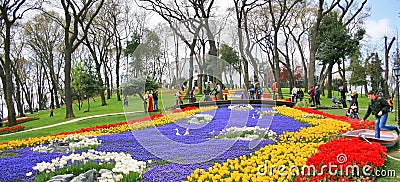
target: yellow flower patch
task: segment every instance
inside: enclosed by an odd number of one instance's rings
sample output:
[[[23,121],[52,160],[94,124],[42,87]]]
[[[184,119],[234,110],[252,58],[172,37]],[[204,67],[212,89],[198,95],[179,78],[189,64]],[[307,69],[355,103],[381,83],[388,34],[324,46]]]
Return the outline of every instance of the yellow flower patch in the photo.
[[[306,160],[318,152],[318,146],[322,145],[338,135],[341,131],[350,129],[350,124],[333,119],[320,117],[321,118],[303,117],[306,113],[296,109],[285,107],[273,107],[282,115],[291,117],[299,121],[311,125],[307,128],[303,128],[296,132],[286,132],[279,136],[280,140],[275,145],[268,145],[253,153],[248,156],[242,156],[233,160],[228,159],[227,161],[221,164],[218,163],[206,170],[196,169],[191,175],[187,177],[187,181],[213,181],[217,180],[222,181],[293,181],[297,175],[303,171],[303,167],[306,163]]]

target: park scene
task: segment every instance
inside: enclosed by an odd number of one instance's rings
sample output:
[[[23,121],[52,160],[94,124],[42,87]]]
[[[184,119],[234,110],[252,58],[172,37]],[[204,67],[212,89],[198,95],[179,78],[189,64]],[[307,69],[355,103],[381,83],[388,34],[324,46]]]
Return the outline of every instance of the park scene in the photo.
[[[400,149],[399,145],[400,119],[399,90],[400,68],[397,27],[400,21],[400,1],[392,0],[384,3],[376,0],[220,0],[61,0],[55,1],[33,0],[13,0],[0,3],[1,36],[0,59],[0,182],[11,182],[154,182],[187,181],[191,182],[218,181],[254,182],[259,181],[289,182],[318,181],[372,181],[385,182],[400,181]]]

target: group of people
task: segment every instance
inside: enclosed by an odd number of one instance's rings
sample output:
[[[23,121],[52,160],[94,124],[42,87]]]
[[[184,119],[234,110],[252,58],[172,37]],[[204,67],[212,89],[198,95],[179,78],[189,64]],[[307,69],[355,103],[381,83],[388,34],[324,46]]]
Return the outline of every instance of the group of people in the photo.
[[[157,111],[159,109],[158,104],[158,91],[154,91],[152,92],[147,93],[149,94],[145,94],[145,101],[146,99],[148,109],[146,110],[149,112]]]
[[[249,95],[250,99],[261,99],[262,97],[263,91],[260,83],[256,77],[255,80],[255,84],[250,84],[249,91]]]
[[[357,90],[353,90],[353,91],[347,89],[346,87],[340,86],[339,89],[340,94],[343,101],[343,108],[347,108],[347,102],[349,102],[349,106],[352,106],[354,102],[356,105],[358,109],[358,95]]]
[[[298,100],[302,101],[304,97],[304,92],[300,87],[299,89],[295,87],[293,87],[291,93],[292,94],[292,98],[293,102],[298,102]]]
[[[321,91],[319,87],[320,86],[311,86],[308,93],[309,94],[309,98],[308,102],[311,103],[312,106],[319,106],[321,105],[320,101],[321,97]],[[298,100],[302,101],[304,98],[304,91],[300,88],[293,87],[291,91],[292,98],[293,102],[298,102]]]
[[[184,97],[184,93],[185,87],[182,85],[177,91],[175,94],[175,106],[183,104]],[[192,88],[189,92],[187,99],[188,99],[188,103],[193,103],[197,101],[196,96],[196,87],[192,87]],[[210,93],[211,95],[211,89],[212,88],[208,87],[207,88],[204,92],[207,98],[207,95],[208,97]],[[219,86],[218,83],[217,86]]]

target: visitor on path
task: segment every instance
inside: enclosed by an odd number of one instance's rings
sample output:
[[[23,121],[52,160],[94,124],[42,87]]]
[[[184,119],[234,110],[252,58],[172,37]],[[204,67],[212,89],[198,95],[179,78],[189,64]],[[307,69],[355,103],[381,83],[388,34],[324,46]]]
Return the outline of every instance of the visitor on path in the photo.
[[[151,93],[149,93],[148,96],[148,112],[153,112],[154,110],[153,97]]]
[[[177,106],[183,104],[183,99],[182,101],[183,97],[182,94],[184,93],[180,90],[182,89],[178,89],[175,95],[176,99],[175,105]]]
[[[296,104],[297,100],[297,97],[298,91],[296,87],[294,86],[292,89],[291,93],[292,95],[292,102],[295,102]]]
[[[297,97],[300,99],[300,103],[302,101],[304,97],[304,93],[302,89],[300,88],[297,93]]]
[[[388,103],[390,108],[390,112],[393,112],[393,104],[394,106],[392,97],[389,96],[387,100]]]
[[[380,131],[381,129],[388,130],[395,130],[398,135],[400,131],[399,126],[386,126],[386,122],[388,118],[389,106],[389,105],[386,100],[382,97],[380,97],[372,91],[369,91],[367,94],[370,101],[368,104],[368,109],[365,115],[361,121],[362,122],[368,118],[371,113],[376,116],[375,117],[375,138],[380,138]]]
[[[347,100],[346,99],[347,88],[343,86],[340,86],[339,89],[340,95],[341,93],[341,99],[342,97],[343,101]],[[344,102],[343,103],[343,108],[347,108],[347,106],[346,102]]]
[[[352,93],[350,89],[347,94],[347,99],[345,99],[349,102],[349,106],[353,105],[352,104]]]
[[[216,100],[218,100],[218,97],[217,97],[220,92],[221,94],[221,85],[218,83],[217,82],[215,89],[214,87],[215,95],[214,93],[215,99]]]
[[[188,102],[191,103],[196,102],[195,91],[195,87],[193,87],[189,94],[189,97]]]
[[[54,110],[53,106],[51,106],[50,109],[50,117],[53,117],[54,115],[53,116]]]
[[[158,110],[159,109],[158,106],[158,91],[154,91],[156,92],[153,92],[154,108],[154,110]]]
[[[320,102],[321,91],[318,85],[317,87],[316,85],[315,90],[315,102],[316,106],[320,106],[321,105]]]
[[[312,104],[311,106],[315,106],[315,90],[314,86],[311,86],[309,92],[308,93],[310,97],[309,99],[309,103],[313,103]]]
[[[128,100],[127,96],[124,96],[124,102],[123,100],[124,106],[128,106]]]
[[[250,96],[249,94],[250,98],[250,99],[254,99],[255,88],[253,84],[250,84],[250,89],[249,87]]]
[[[352,93],[351,100],[352,98],[352,105],[354,105],[354,103],[357,107],[358,108],[359,107],[358,102],[358,95],[357,90],[353,90]]]
[[[276,96],[277,82],[274,82],[271,86],[271,88],[273,92],[273,100],[276,100],[278,98]]]

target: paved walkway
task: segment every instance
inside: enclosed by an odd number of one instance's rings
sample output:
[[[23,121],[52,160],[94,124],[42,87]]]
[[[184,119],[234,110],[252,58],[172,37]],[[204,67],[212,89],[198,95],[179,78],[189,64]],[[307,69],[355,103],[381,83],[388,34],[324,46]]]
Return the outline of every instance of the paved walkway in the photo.
[[[80,121],[88,119],[103,117],[108,116],[119,115],[130,114],[143,113],[143,111],[136,111],[134,112],[129,112],[113,113],[97,115],[89,116],[78,118],[63,122],[50,125],[34,128],[17,132],[0,135],[1,136],[7,136],[21,133],[33,131],[42,129],[49,128],[57,126],[63,125]]]

